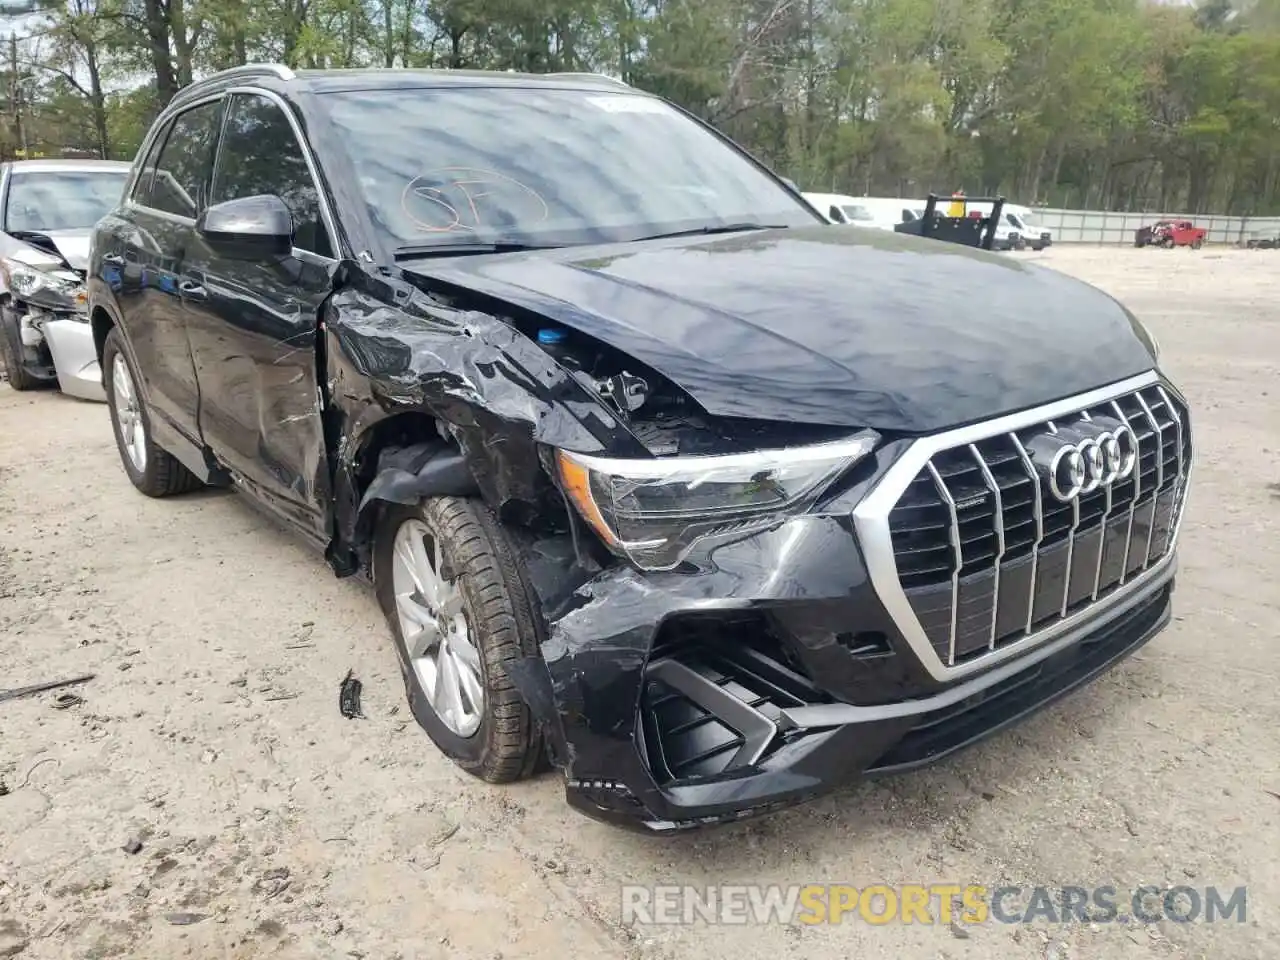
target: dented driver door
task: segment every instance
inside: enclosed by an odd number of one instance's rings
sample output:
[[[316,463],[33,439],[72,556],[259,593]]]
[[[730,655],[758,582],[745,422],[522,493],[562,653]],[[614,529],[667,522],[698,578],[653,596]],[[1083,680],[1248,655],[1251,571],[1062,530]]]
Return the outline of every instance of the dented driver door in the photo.
[[[230,97],[211,190],[210,203],[270,193],[283,199],[293,216],[295,234],[293,255],[259,260],[235,259],[219,254],[197,237],[188,251],[180,287],[201,392],[200,425],[203,438],[217,456],[263,503],[323,543],[328,541],[329,478],[318,382],[318,312],[331,291],[332,251],[315,184],[283,107],[265,94],[234,92]]]

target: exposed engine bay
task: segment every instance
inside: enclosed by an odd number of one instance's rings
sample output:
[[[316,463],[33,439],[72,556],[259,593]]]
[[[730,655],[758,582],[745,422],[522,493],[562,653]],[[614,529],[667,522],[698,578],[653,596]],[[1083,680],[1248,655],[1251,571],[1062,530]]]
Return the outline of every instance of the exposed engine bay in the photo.
[[[848,434],[847,429],[711,416],[676,384],[619,351],[583,333],[555,324],[511,323],[533,340],[592,394],[600,397],[655,457],[734,453],[835,439]]]

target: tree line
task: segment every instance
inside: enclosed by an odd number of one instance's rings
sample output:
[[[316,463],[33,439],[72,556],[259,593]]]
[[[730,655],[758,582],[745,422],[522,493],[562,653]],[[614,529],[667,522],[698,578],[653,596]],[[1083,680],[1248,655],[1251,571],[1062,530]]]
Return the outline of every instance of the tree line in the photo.
[[[923,196],[927,192],[1001,193],[1020,202],[1105,209],[1280,214],[1280,0],[764,0],[12,0],[0,10],[10,26],[0,150],[4,157],[81,154],[131,159],[152,118],[178,89],[209,71],[262,60],[299,68],[418,67],[602,72],[663,96],[711,122],[804,189],[858,194]]]

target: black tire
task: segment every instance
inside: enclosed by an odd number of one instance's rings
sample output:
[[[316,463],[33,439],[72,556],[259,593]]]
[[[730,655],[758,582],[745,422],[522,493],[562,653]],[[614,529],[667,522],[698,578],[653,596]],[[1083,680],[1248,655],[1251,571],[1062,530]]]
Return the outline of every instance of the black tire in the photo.
[[[0,312],[0,353],[10,386],[17,391],[28,391],[48,386],[48,382],[33,376],[22,366],[21,359],[23,351],[21,344],[17,318],[9,308],[2,308]]]
[[[452,497],[430,498],[415,506],[387,505],[376,526],[373,560],[375,591],[394,638],[412,714],[438,748],[464,770],[489,783],[505,783],[527,778],[538,770],[545,755],[542,732],[507,674],[505,663],[538,655],[543,632],[541,616],[510,541],[492,511],[482,501]],[[421,521],[439,542],[446,577],[460,580],[463,610],[469,632],[478,647],[485,701],[478,729],[468,737],[460,736],[446,725],[430,704],[412,664],[399,621],[391,571],[395,534],[409,520]]]
[[[201,481],[173,456],[154,443],[148,409],[139,391],[137,398],[138,413],[144,433],[145,468],[139,471],[127,453],[117,405],[114,378],[115,359],[119,356],[127,368],[135,391],[141,379],[127,352],[123,348],[119,330],[112,328],[105,341],[101,366],[104,387],[110,412],[110,417],[121,463],[132,484],[145,495],[156,498],[189,492],[202,486]]]
[[[1202,248],[1202,240],[1198,239],[1191,244],[1191,248],[1194,250],[1198,250]]]

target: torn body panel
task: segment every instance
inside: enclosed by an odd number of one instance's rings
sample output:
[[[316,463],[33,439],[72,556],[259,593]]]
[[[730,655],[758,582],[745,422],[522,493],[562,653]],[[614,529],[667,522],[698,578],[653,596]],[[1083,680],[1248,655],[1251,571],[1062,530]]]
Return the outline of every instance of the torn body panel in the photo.
[[[378,277],[361,268],[351,268],[344,286],[327,302],[324,319],[328,424],[335,480],[336,541],[330,558],[339,568],[366,561],[370,509],[380,499],[394,499],[410,490],[422,496],[452,492],[464,481],[457,469],[440,472],[440,462],[401,452],[401,460],[378,464],[380,446],[452,449],[469,471],[475,489],[503,520],[523,526],[563,527],[564,505],[539,460],[540,445],[586,451],[644,455],[646,451],[626,427],[550,357],[512,327],[485,313],[452,306],[400,281]],[[414,481],[404,475],[412,463]]]

